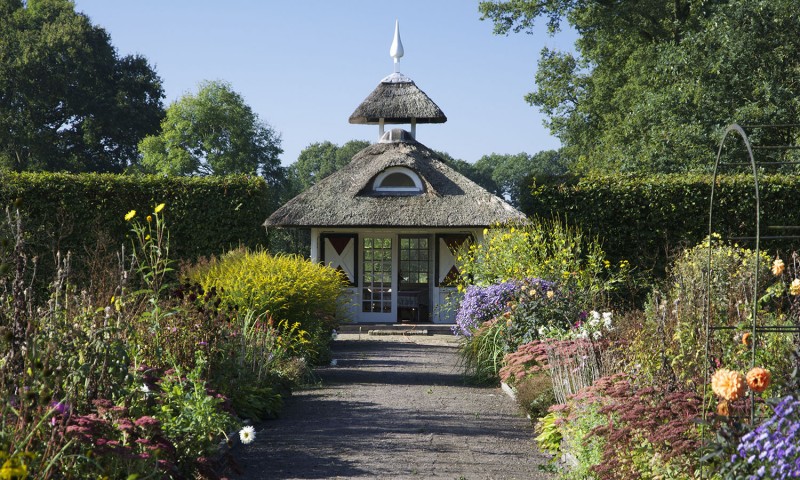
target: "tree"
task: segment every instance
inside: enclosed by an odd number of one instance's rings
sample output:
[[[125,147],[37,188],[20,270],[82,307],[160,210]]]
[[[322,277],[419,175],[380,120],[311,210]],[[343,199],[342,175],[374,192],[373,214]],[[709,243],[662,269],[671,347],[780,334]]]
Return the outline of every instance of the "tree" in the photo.
[[[312,143],[301,151],[296,162],[290,165],[288,175],[290,179],[290,183],[294,184],[293,196],[303,191],[329,175],[337,171],[349,162],[356,153],[370,145],[370,142],[362,140],[351,140],[340,146],[328,141]]]
[[[187,94],[168,106],[165,119],[161,123],[161,134],[146,137],[138,146],[142,155],[141,165],[145,171],[169,175],[215,175],[240,174],[263,175],[271,185],[277,185],[283,181],[284,172],[280,165],[279,156],[282,152],[280,134],[257,116],[238,93],[234,92],[229,84],[221,81],[207,81],[201,83],[197,94]]]
[[[675,172],[704,169],[712,164],[721,130],[730,122],[753,124],[796,123],[800,105],[800,19],[793,0],[587,0],[511,0],[479,4],[483,17],[494,21],[496,34],[534,30],[537,19],[545,19],[549,32],[556,32],[565,20],[579,33],[575,55],[543,48],[536,76],[536,89],[525,98],[547,115],[547,126],[562,142],[564,154],[573,162],[571,168],[579,173],[598,171]]]
[[[492,178],[491,169],[488,165],[484,165],[483,168],[477,168],[476,165],[461,159],[456,159],[446,152],[440,151],[435,151],[447,165],[493,194],[500,195],[500,190]]]
[[[498,154],[494,153],[481,157],[474,165],[475,170],[489,176],[495,186],[493,193],[505,199],[511,204],[516,207],[520,206],[522,196],[528,194],[530,180],[534,177],[544,177],[562,175],[568,171],[561,161],[561,157],[557,151],[550,150],[531,155],[523,152],[515,155],[509,154]]]
[[[147,135],[157,132],[163,113],[161,80],[142,56],[118,57],[106,30],[92,25],[88,16],[75,12],[73,2],[65,0],[0,0],[0,168],[15,170],[122,172],[128,165],[137,161],[137,143]]]

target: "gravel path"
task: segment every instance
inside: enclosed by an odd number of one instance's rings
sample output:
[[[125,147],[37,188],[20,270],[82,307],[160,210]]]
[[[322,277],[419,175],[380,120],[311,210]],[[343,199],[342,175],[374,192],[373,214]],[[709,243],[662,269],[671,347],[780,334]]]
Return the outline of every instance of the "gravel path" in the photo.
[[[520,414],[517,405],[498,388],[478,388],[465,386],[458,365],[458,355],[451,336],[374,338],[343,334],[333,345],[337,365],[318,369],[321,386],[297,392],[288,400],[280,418],[256,426],[257,440],[249,445],[239,445],[233,454],[245,473],[237,478],[258,479],[400,478],[499,479],[544,479],[553,477],[537,468],[548,460],[536,450],[529,421]]]

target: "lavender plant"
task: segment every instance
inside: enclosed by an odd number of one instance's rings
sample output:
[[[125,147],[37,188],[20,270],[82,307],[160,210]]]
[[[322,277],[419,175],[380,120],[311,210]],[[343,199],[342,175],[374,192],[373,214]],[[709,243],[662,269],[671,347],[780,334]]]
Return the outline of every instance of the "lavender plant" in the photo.
[[[471,337],[476,329],[483,323],[504,312],[518,293],[520,283],[514,280],[485,286],[471,285],[467,287],[456,315],[456,322],[452,329],[455,334]]]
[[[773,416],[767,419],[753,430],[742,437],[737,448],[737,453],[733,456],[724,471],[732,478],[767,479],[777,479],[796,478],[800,477],[800,400],[792,396],[786,396],[779,401],[775,407]]]

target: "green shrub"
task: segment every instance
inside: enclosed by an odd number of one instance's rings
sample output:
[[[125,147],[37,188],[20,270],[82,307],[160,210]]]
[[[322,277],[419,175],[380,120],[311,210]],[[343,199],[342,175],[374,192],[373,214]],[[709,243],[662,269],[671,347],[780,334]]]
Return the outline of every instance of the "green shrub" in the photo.
[[[16,202],[23,213],[30,258],[38,257],[37,276],[43,290],[56,273],[55,252],[73,253],[72,275],[75,280],[96,285],[102,281],[114,285],[115,279],[99,278],[102,273],[116,266],[119,247],[128,243],[129,228],[122,216],[131,209],[147,213],[157,204],[166,203],[171,237],[171,259],[191,261],[203,256],[215,255],[239,246],[255,248],[268,242],[262,223],[277,205],[272,191],[261,177],[236,176],[216,177],[175,177],[96,174],[23,173],[0,172],[0,207]]]
[[[575,179],[555,178],[533,184],[530,196],[523,196],[520,209],[528,215],[546,218],[560,217],[602,239],[604,249],[610,260],[616,262],[626,259],[637,268],[653,271],[657,278],[664,278],[672,253],[688,245],[695,245],[708,235],[708,225],[712,175],[697,174],[636,176],[615,174],[606,176]],[[715,195],[714,216],[714,229],[725,237],[754,234],[755,216],[754,185],[752,175],[720,175]],[[794,207],[800,188],[800,177],[793,175],[763,175],[759,180],[763,225],[800,225],[800,211]],[[787,251],[797,247],[795,240],[769,246]]]
[[[309,333],[310,343],[297,347],[303,350],[295,353],[306,357],[309,362],[316,362],[325,359],[332,330],[336,327],[339,297],[346,284],[340,272],[294,255],[272,255],[263,251],[254,252],[242,249],[229,252],[220,258],[198,266],[186,273],[189,279],[199,283],[206,290],[215,289],[224,303],[234,308],[267,314],[275,322],[285,321],[288,328],[298,323],[301,329]]]

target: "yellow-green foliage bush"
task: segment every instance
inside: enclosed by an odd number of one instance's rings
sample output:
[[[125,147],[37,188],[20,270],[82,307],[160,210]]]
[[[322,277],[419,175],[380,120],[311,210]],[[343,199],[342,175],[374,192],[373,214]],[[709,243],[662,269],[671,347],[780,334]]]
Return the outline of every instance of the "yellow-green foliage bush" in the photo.
[[[285,320],[289,326],[299,323],[302,329],[310,334],[311,342],[307,345],[308,351],[303,352],[309,361],[318,361],[325,357],[327,343],[337,321],[338,299],[345,286],[345,281],[338,271],[295,255],[272,255],[264,251],[255,252],[239,248],[194,269],[187,274],[190,280],[199,283],[206,291],[214,289],[223,302],[233,307],[268,314],[276,324]]]
[[[605,258],[605,254],[598,239],[582,232],[580,228],[569,225],[559,219],[546,219],[534,218],[523,224],[515,225],[501,225],[491,228],[484,229],[482,241],[465,246],[458,254],[457,263],[461,278],[461,284],[485,286],[514,279],[535,278],[555,282],[564,290],[575,291],[578,296],[583,298],[587,307],[598,308],[606,306],[612,293],[620,289],[622,284],[630,281],[630,264],[626,261],[620,262],[619,266],[612,266]]]

